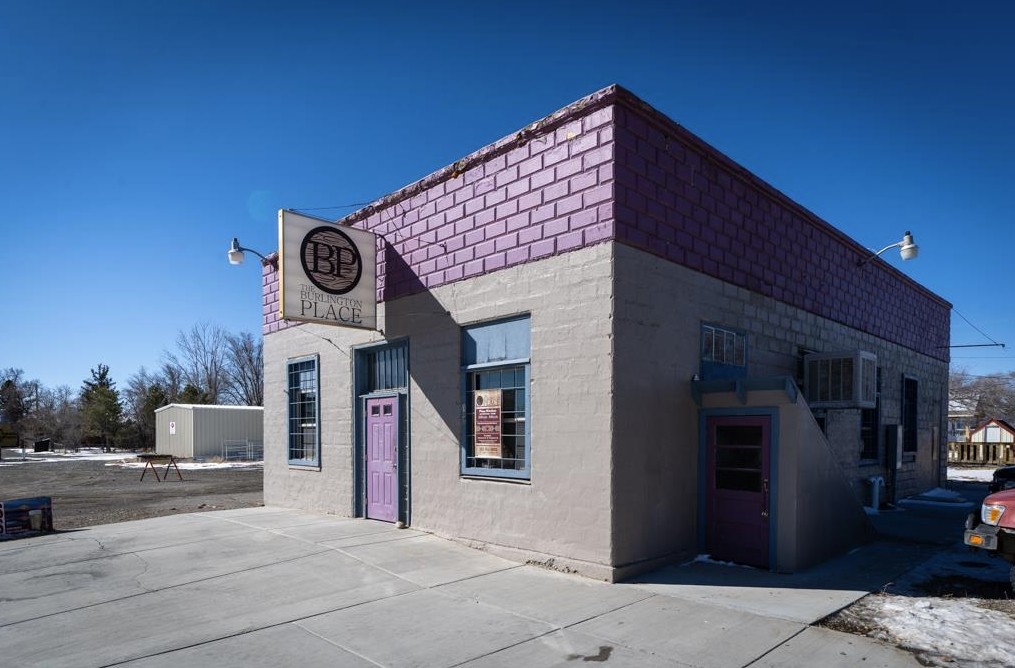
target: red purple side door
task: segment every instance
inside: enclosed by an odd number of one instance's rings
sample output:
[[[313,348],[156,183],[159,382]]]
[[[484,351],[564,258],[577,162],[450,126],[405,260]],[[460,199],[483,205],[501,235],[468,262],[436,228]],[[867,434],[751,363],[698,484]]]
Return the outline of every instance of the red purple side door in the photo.
[[[706,491],[706,549],[713,559],[769,568],[770,506],[769,482],[771,431],[771,416],[713,416],[706,419],[707,434]]]

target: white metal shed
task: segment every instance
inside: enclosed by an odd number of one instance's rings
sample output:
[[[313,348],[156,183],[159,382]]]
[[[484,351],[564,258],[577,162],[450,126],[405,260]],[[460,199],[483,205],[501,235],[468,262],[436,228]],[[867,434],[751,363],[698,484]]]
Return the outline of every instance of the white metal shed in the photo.
[[[170,404],[156,410],[156,453],[169,454],[182,458],[206,458],[217,457],[243,459],[263,459],[263,408],[258,406]]]

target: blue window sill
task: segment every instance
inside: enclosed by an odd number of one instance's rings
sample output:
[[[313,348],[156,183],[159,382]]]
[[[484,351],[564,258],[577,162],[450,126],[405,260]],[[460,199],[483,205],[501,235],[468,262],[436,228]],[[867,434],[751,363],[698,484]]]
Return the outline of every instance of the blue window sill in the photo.
[[[464,479],[484,481],[494,481],[518,483],[530,483],[530,479],[528,471],[513,471],[509,473],[500,473],[492,474],[489,469],[467,469],[460,472],[460,478]]]

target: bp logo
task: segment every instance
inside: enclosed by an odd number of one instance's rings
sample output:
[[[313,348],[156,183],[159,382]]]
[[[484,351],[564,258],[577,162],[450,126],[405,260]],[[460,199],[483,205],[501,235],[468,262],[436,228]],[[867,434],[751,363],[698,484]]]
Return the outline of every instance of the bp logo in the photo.
[[[300,252],[301,264],[309,280],[317,287],[327,293],[338,295],[348,293],[359,283],[363,267],[360,253],[349,236],[333,226],[322,226],[310,230],[303,239]]]

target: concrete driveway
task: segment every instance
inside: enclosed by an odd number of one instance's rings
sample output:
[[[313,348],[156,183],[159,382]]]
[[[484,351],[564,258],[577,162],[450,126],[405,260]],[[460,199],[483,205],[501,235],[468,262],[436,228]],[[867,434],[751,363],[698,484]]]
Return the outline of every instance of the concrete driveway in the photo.
[[[612,585],[517,564],[417,531],[360,519],[345,519],[272,508],[255,508],[141,520],[0,543],[0,666],[244,667],[316,666],[573,666],[599,662],[612,666],[918,666],[911,654],[865,638],[809,626],[861,597],[927,556],[894,542],[876,543],[814,571],[792,576],[706,563],[672,567],[628,583]]]

